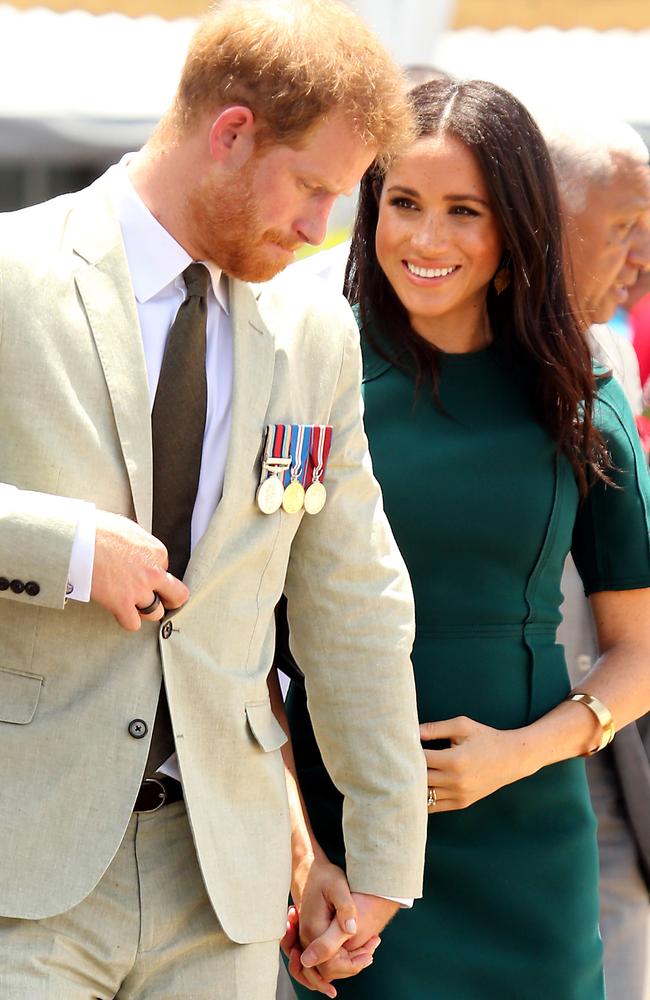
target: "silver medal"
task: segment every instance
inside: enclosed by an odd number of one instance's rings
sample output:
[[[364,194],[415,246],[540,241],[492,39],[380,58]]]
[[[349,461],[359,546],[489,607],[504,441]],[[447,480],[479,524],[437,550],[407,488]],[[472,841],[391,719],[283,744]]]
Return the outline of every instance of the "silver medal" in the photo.
[[[281,480],[277,474],[272,474],[260,484],[257,491],[256,498],[258,506],[262,513],[267,514],[272,514],[279,510],[282,504],[284,493],[284,488]]]
[[[313,481],[306,490],[304,498],[304,508],[307,513],[314,515],[319,513],[323,508],[325,504],[327,495],[324,485],[319,481]]]

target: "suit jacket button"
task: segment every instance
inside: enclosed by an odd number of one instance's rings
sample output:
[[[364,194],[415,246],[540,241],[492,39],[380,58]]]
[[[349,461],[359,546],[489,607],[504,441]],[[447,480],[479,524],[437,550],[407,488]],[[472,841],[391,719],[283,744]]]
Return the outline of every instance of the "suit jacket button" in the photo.
[[[131,736],[136,739],[142,739],[148,733],[148,727],[145,721],[141,719],[133,719],[128,726],[128,731]]]
[[[40,590],[40,586],[37,582],[33,581],[28,581],[25,585],[25,592],[31,597],[35,597],[39,594]]]
[[[161,629],[161,634],[164,639],[168,639],[172,633],[172,625],[171,621],[166,621],[163,625]]]
[[[10,584],[10,588],[14,594],[20,594],[24,592],[25,588],[25,584],[21,580],[17,579],[13,579]]]
[[[10,583],[10,581],[5,577],[0,577],[0,591],[5,591],[9,589]]]

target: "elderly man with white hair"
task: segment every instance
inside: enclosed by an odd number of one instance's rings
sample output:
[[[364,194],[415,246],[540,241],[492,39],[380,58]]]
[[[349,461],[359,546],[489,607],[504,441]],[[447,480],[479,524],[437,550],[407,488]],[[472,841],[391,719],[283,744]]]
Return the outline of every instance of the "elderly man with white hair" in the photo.
[[[650,268],[650,172],[647,149],[641,137],[625,122],[600,120],[589,124],[579,118],[571,122],[543,127],[555,167],[566,220],[569,282],[576,310],[582,318],[596,358],[613,371],[622,384],[635,415],[641,410],[641,390],[638,365],[632,345],[605,325],[625,301],[640,272]],[[650,964],[648,952],[650,928],[650,716],[621,730],[607,751],[586,761],[594,809],[598,817],[601,876],[601,927],[605,952],[605,971],[608,1000],[647,1000],[650,996]],[[565,646],[573,682],[580,681],[597,657],[595,629],[576,569],[569,558],[563,580],[563,621],[557,637]]]

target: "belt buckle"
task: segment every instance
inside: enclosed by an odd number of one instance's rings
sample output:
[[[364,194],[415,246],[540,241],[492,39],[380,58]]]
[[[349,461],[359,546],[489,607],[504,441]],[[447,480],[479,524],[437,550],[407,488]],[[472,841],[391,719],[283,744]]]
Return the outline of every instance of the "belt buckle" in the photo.
[[[167,790],[164,784],[159,780],[155,778],[146,778],[142,783],[141,789],[146,785],[149,786],[157,786],[160,800],[158,803],[151,808],[147,809],[138,810],[138,812],[151,813],[157,811],[165,805],[167,798]],[[152,787],[150,790],[155,791]]]

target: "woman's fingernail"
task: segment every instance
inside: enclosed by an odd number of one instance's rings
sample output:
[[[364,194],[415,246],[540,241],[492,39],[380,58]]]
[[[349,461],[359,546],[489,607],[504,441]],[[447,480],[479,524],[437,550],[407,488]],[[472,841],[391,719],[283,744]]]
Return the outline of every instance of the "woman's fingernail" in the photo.
[[[350,934],[355,934],[357,930],[357,923],[355,919],[350,918],[346,921],[345,926],[346,931]]]

